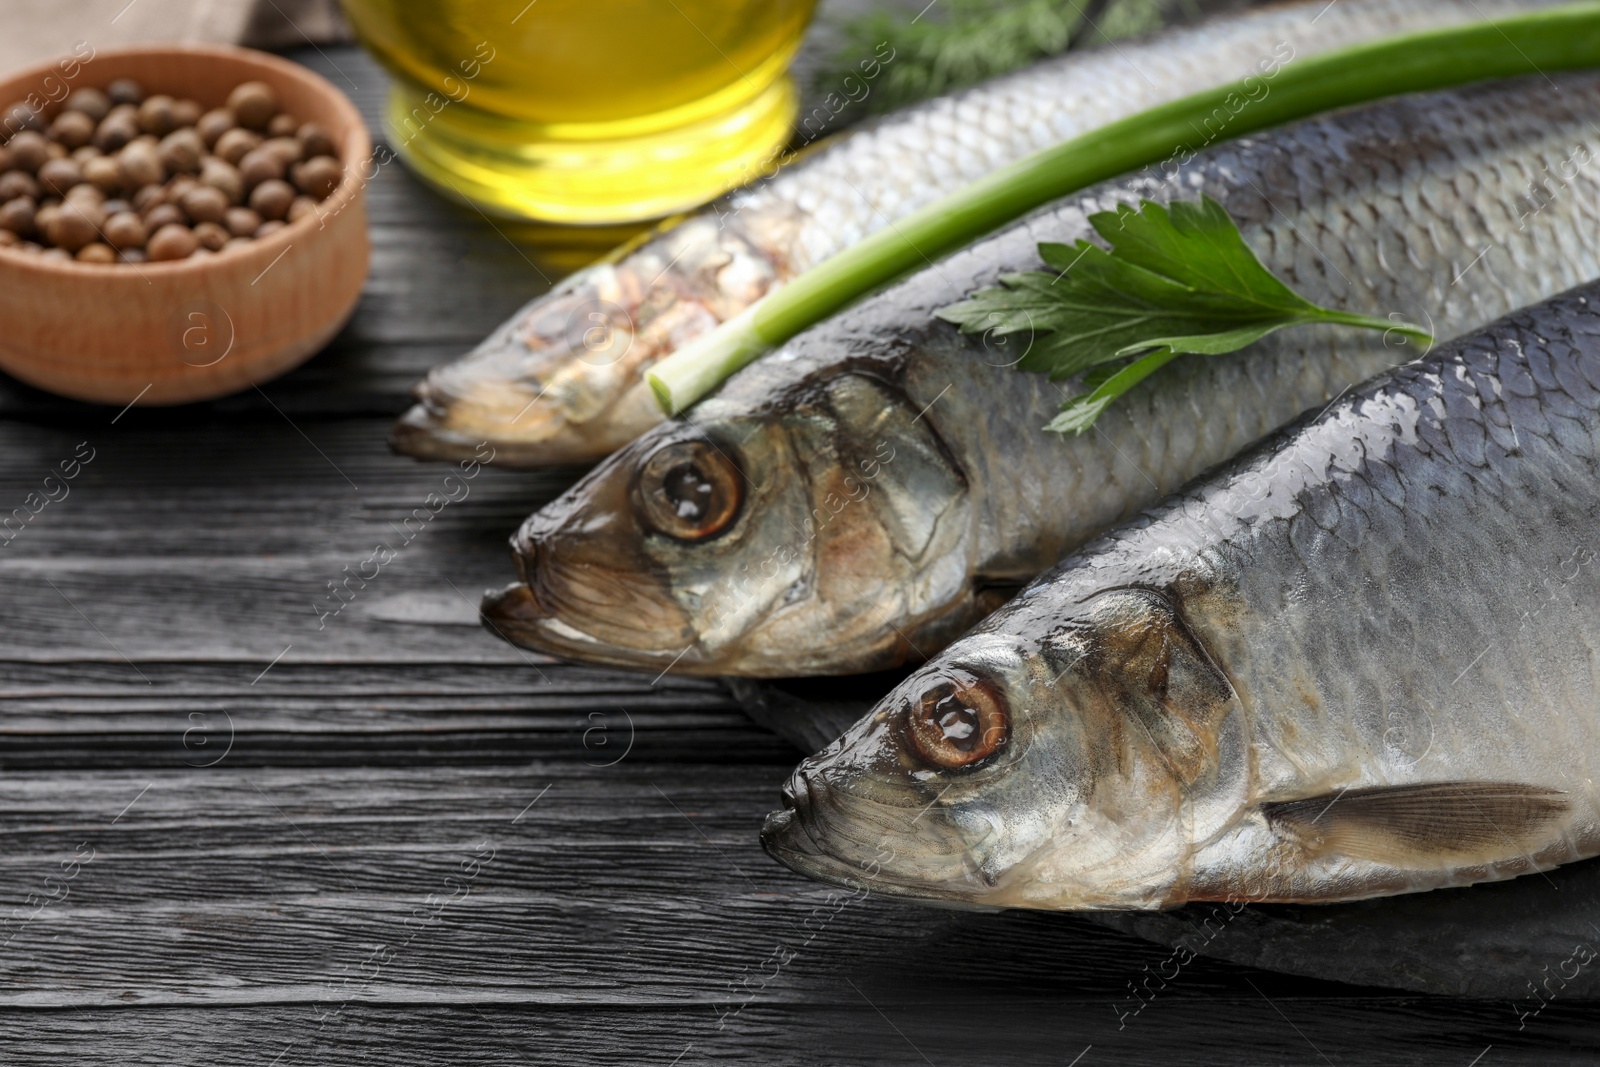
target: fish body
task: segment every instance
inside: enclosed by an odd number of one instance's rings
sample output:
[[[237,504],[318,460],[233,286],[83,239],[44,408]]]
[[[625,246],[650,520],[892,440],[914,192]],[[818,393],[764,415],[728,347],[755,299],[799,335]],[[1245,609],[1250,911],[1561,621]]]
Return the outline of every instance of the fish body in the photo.
[[[663,420],[643,380],[648,367],[746,308],[794,276],[897,220],[1030,153],[1182,95],[1249,77],[1265,92],[1282,64],[1304,56],[1388,35],[1490,18],[1538,5],[1522,0],[1349,0],[1331,5],[1318,1],[1224,16],[1201,25],[1065,57],[887,116],[807,153],[696,215],[674,222],[612,260],[579,272],[527,305],[469,355],[435,369],[417,388],[418,402],[397,424],[392,439],[398,450],[425,459],[468,459],[487,441],[505,466],[597,461]],[[1212,128],[1196,130],[1196,144],[1226,136],[1226,114]],[[892,48],[864,62],[893,63]]]
[[[1210,195],[1224,206],[1267,268],[1312,302],[1422,323],[1449,337],[1600,275],[1600,174],[1592,116],[1600,111],[1600,76],[1529,79],[1384,101],[1212,148],[1169,178],[1159,169],[1106,184],[1048,207],[809,331],[737,375],[679,422],[652,429],[526,522],[512,543],[523,581],[485,602],[485,617],[510,640],[561,656],[658,671],[767,677],[875,671],[927,659],[1065,554],[1306,410],[1418,352],[1399,335],[1322,326],[1287,329],[1233,355],[1181,359],[1112,406],[1089,433],[1069,438],[1040,429],[1080,386],[1014,370],[1025,340],[962,335],[933,313],[1012,271],[1039,269],[1037,242],[1095,238],[1086,217],[1121,203]]]
[[[895,894],[979,905],[1056,909],[1158,909],[1195,901],[1327,902],[1405,893],[1507,878],[1600,854],[1600,689],[1600,284],[1589,284],[1500,321],[1378,379],[1104,536],[1044,576],[905,682],[831,748],[801,765],[763,835],[770,852],[802,873]]]

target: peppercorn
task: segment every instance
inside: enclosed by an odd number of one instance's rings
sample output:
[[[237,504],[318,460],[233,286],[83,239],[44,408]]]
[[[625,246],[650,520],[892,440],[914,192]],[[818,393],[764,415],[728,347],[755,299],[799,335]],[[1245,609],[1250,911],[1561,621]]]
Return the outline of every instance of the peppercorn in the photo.
[[[0,208],[0,229],[22,236],[28,236],[35,232],[35,220],[36,204],[34,198],[29,196],[20,196],[7,200]]]
[[[263,142],[259,150],[268,152],[280,160],[286,168],[302,159],[303,153],[303,144],[295,137],[275,137]]]
[[[134,141],[122,149],[118,157],[127,184],[133,187],[138,187],[161,183],[165,178],[165,168],[155,149],[146,142]]]
[[[37,233],[43,234],[46,230],[51,221],[60,210],[60,201],[55,201],[41,202],[34,213],[34,226]]]
[[[213,148],[221,136],[236,125],[236,120],[232,112],[226,108],[215,108],[202,115],[196,125],[196,130],[207,148]]]
[[[105,153],[113,153],[135,139],[139,133],[136,112],[130,105],[119,105],[100,122],[95,131],[93,143]]]
[[[31,173],[36,172],[49,159],[48,143],[42,134],[34,130],[24,130],[14,135],[7,144],[12,157],[12,163],[18,169]]]
[[[183,259],[192,255],[199,246],[194,233],[186,227],[174,223],[160,227],[147,241],[145,251],[152,261],[163,261]]]
[[[282,220],[295,196],[295,191],[288,183],[278,179],[270,179],[255,187],[249,195],[249,206],[267,220]]]
[[[200,183],[219,189],[226,197],[230,204],[237,204],[242,201],[244,192],[243,180],[237,168],[214,156],[203,159],[200,175]]]
[[[179,128],[196,126],[204,112],[204,110],[199,103],[191,99],[179,99],[173,103],[173,116],[176,124]]]
[[[271,119],[278,112],[278,101],[274,91],[268,84],[258,81],[241,83],[229,94],[227,105],[234,113],[241,126],[256,130],[265,130]]]
[[[245,207],[231,207],[226,211],[224,221],[226,226],[233,235],[240,238],[252,236],[263,222],[262,218],[257,212]]]
[[[178,127],[173,110],[174,100],[169,96],[159,94],[146,98],[138,107],[138,121],[141,131],[158,137],[164,136]]]
[[[109,193],[120,189],[124,182],[122,169],[118,161],[108,156],[96,156],[82,165],[82,172],[84,179],[103,191]]]
[[[80,202],[66,202],[51,217],[44,233],[52,244],[59,248],[74,252],[98,238],[100,227],[104,220],[96,207]]]
[[[181,205],[182,199],[188,192],[199,184],[194,177],[187,175],[180,175],[170,180],[167,184],[167,202]]]
[[[163,138],[158,147],[157,152],[162,164],[169,173],[190,172],[198,171],[201,158],[205,153],[205,145],[191,127],[174,131]]]
[[[108,85],[106,91],[108,97],[114,105],[119,104],[139,105],[144,100],[144,92],[139,83],[131,79],[116,79]]]
[[[132,198],[131,202],[133,209],[141,214],[166,201],[166,190],[160,185],[144,185],[137,189]]]
[[[309,159],[319,156],[336,156],[336,149],[331,136],[323,128],[312,123],[306,123],[299,128],[297,136],[301,143],[303,158]]]
[[[152,233],[169,225],[185,226],[188,221],[187,217],[179,206],[169,203],[161,203],[144,212],[142,217],[147,230]]]
[[[73,90],[62,103],[65,110],[83,113],[93,122],[97,123],[106,117],[112,106],[112,101],[106,93],[93,87],[84,87]]]
[[[262,148],[258,148],[245,155],[238,163],[238,169],[245,188],[252,189],[264,182],[275,179],[281,179],[285,172],[285,164],[277,156]]]
[[[179,201],[185,213],[197,223],[219,223],[223,220],[230,205],[226,196],[220,189],[207,185],[197,185],[184,193]]]
[[[138,215],[130,211],[122,211],[108,217],[103,228],[104,237],[109,244],[118,249],[141,248],[145,245],[148,233],[145,223]]]
[[[246,154],[258,147],[262,141],[260,135],[245,129],[236,127],[221,134],[213,148],[214,154],[230,164],[238,166]]]
[[[68,148],[73,149],[89,144],[97,126],[93,118],[84,112],[72,110],[64,110],[53,121],[48,132],[49,137]]]
[[[103,210],[102,206],[105,200],[105,194],[93,185],[86,183],[80,183],[67,189],[64,199],[69,202],[85,202],[94,204],[97,209]]]
[[[115,263],[117,259],[117,253],[110,245],[100,242],[94,242],[79,249],[76,255],[77,260],[88,263],[107,264]]]
[[[273,116],[268,123],[266,130],[268,136],[273,138],[294,136],[299,125],[292,116],[285,113],[280,113]]]
[[[68,189],[83,182],[84,178],[81,170],[77,164],[68,159],[49,160],[38,170],[38,180],[43,189],[57,195],[64,195]]]
[[[227,229],[215,222],[199,222],[193,229],[194,236],[202,248],[212,251],[220,250],[232,236]]]
[[[343,176],[342,169],[336,160],[327,156],[320,156],[295,165],[293,173],[294,183],[299,189],[320,201],[330,195],[339,184]]]
[[[25,196],[37,199],[40,194],[38,182],[34,176],[20,170],[10,170],[0,175],[0,202],[6,201]]]
[[[6,107],[4,115],[0,117],[0,128],[8,130],[30,130],[41,133],[46,127],[42,114],[36,109],[24,102],[16,102]]]

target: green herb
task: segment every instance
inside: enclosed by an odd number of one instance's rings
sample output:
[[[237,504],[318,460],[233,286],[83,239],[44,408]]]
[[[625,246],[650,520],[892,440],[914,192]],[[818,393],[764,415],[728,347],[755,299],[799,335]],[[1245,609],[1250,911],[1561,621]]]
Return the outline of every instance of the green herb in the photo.
[[[811,79],[817,93],[834,91],[849,78],[860,78],[855,66],[863,55],[872,55],[880,42],[894,47],[894,56],[863,101],[866,113],[881,112],[940,95],[1022,67],[1087,42],[1114,39],[1150,31],[1160,25],[1167,0],[979,0],[937,0],[917,13],[878,11],[847,21],[841,28],[845,43]]]
[[[1431,343],[1429,332],[1408,323],[1323,308],[1304,299],[1273,276],[1254,254],[1223,207],[1208,196],[1200,202],[1176,201],[1167,207],[1148,201],[1089,216],[1092,227],[1112,247],[1108,250],[1082,239],[1074,244],[1041,243],[1037,250],[1050,271],[1004,275],[999,284],[936,313],[966,333],[1031,334],[1034,342],[1018,368],[1048,374],[1054,381],[1086,374],[1085,391],[1069,400],[1047,429],[1080,433],[1088,429],[1111,402],[1180,354],[1216,355],[1236,351],[1278,330],[1302,324],[1329,323],[1402,333]]]
[[[1197,93],[1107,125],[1014,163],[912,214],[809,270],[716,329],[692,341],[653,368],[647,376],[654,395],[668,415],[675,415],[760,355],[864,295],[1047,202],[1140,167],[1182,157],[1198,126],[1223,108],[1232,116],[1224,134],[1235,137],[1323,112],[1397,94],[1432,90],[1475,81],[1600,66],[1600,2],[1588,0],[1493,21],[1446,27],[1362,44],[1287,63],[1269,79],[1270,91],[1261,96],[1257,77]]]

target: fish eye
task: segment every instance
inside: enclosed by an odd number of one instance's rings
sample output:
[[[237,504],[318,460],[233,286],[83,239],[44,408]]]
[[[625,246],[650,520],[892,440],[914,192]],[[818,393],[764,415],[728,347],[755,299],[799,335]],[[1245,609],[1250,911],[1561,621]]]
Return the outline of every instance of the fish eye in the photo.
[[[929,766],[946,770],[958,770],[972,767],[993,755],[1007,742],[1009,719],[1004,698],[989,680],[963,673],[925,691],[907,713],[907,733],[914,752]]]
[[[723,451],[704,439],[669,443],[654,451],[641,466],[636,484],[636,502],[643,520],[652,530],[673,539],[692,542],[708,538],[724,531],[737,515],[743,498],[743,476]]]

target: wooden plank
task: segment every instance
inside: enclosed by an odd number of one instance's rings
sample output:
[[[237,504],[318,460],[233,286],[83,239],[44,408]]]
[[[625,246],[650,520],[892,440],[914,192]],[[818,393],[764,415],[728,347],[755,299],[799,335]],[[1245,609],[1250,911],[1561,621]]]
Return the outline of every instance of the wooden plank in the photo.
[[[1510,1004],[1383,996],[1194,960],[1136,1017],[1128,985],[1169,959],[1165,951],[1058,915],[957,913],[875,900],[851,901],[782,870],[758,854],[752,827],[772,799],[775,771],[625,762],[601,772],[548,761],[522,767],[290,771],[282,769],[7,775],[0,784],[0,900],[15,901],[0,990],[9,1062],[27,1062],[71,1039],[101,1054],[171,1042],[165,1062],[243,1062],[242,1033],[278,1041],[257,1064],[292,1046],[284,1062],[325,1063],[355,1045],[389,1063],[430,1062],[435,1040],[399,1021],[427,1017],[462,1050],[496,1063],[490,1036],[509,1030],[523,1062],[617,1062],[665,1062],[692,1045],[695,1059],[770,1056],[773,1062],[1068,1062],[1088,1045],[1118,1062],[1314,1062],[1415,1063],[1423,1053],[1465,1063],[1492,1043],[1501,1062],[1573,1062],[1597,1041],[1577,1005],[1553,1004],[1520,1032]],[[46,882],[74,854],[82,859],[70,880]],[[28,921],[28,893],[58,896]],[[174,1033],[182,1026],[208,1043],[192,1048]],[[587,1030],[587,1052],[566,1048]],[[464,874],[463,858],[486,857]]]
[[[202,1063],[210,1067],[256,1067],[358,1062],[397,1067],[436,1067],[439,1063],[522,1067],[536,1063],[573,1065],[750,1063],[773,1067],[814,1064],[919,1067],[988,1063],[1066,1067],[1082,1052],[1081,1067],[1112,1063],[1138,1067],[1339,1064],[1391,1067],[1444,1063],[1466,1067],[1494,1041],[1481,1066],[1525,1064],[1556,1067],[1594,1062],[1591,1031],[1576,1008],[1551,1008],[1543,1042],[1482,1023],[1483,1005],[1278,1002],[1289,1022],[1264,1002],[1236,996],[1171,1004],[1162,1025],[1119,1032],[1099,1019],[1103,1005],[1072,999],[1013,998],[977,1013],[959,984],[926,1006],[877,1012],[865,1002],[794,1009],[753,1006],[721,1031],[702,1008],[627,1010],[581,1008],[565,1011],[503,1005],[352,1005],[336,1025],[320,1029],[305,1006],[246,1009],[146,1008],[135,1013],[105,1009],[0,1013],[9,1062],[21,1067],[57,1067],[90,1053],[104,1063]],[[1382,1041],[1371,1035],[1375,1020],[1385,1027]],[[876,987],[856,984],[876,1002]]]
[[[264,665],[294,643],[294,659],[410,659],[423,652],[435,660],[548,663],[489,638],[476,625],[477,595],[515,578],[503,540],[526,514],[564,485],[569,475],[511,475],[494,469],[446,482],[450,470],[398,460],[386,453],[381,420],[298,423],[275,414],[272,421],[241,434],[236,423],[213,422],[166,431],[156,426],[57,427],[45,432],[13,424],[0,427],[0,438],[13,445],[0,478],[0,499],[23,504],[43,487],[43,477],[86,439],[96,451],[63,498],[16,520],[0,553],[13,624],[0,633],[0,657],[227,659]],[[360,576],[380,542],[396,550],[396,557],[367,582]]]
[[[431,1000],[445,976],[475,1002],[625,1004],[722,1002],[732,977],[758,965],[781,942],[795,954],[768,996],[805,1002],[837,1000],[830,969],[849,960],[910,959],[946,944],[978,943],[943,967],[981,966],[989,983],[1026,968],[1046,983],[1035,991],[1081,989],[1137,942],[1032,915],[996,919],[873,901],[850,903],[826,888],[791,875],[761,855],[753,837],[783,770],[623,763],[602,774],[570,763],[488,768],[289,770],[273,768],[10,776],[0,783],[0,901],[54,893],[63,899],[36,912],[12,910],[0,1006],[343,1001],[347,996],[387,1003]],[[361,965],[375,944],[391,944],[395,960],[363,976]],[[61,863],[76,854],[81,862],[67,877]],[[830,952],[801,952],[808,939]]]
[[[141,662],[137,671],[152,682],[146,687],[125,662],[0,662],[0,771],[136,767],[178,770],[211,766],[226,756],[229,766],[430,766],[563,760],[601,768],[626,754],[632,759],[788,767],[797,756],[787,743],[752,724],[718,682],[645,676],[560,664],[546,665],[541,679],[521,663],[279,663],[252,686],[261,664]]]

